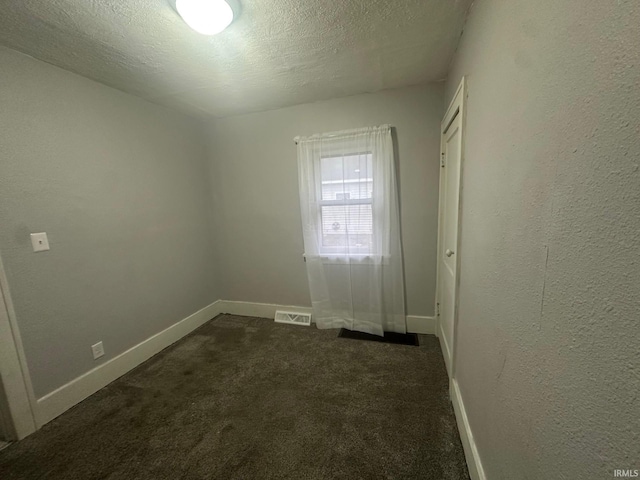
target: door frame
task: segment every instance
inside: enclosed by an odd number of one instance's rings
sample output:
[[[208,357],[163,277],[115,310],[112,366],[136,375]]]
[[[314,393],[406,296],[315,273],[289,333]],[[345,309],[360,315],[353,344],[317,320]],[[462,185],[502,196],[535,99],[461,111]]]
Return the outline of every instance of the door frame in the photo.
[[[16,320],[15,312],[12,304],[7,281],[1,258],[0,259],[0,415],[3,429],[8,441],[19,440],[38,430],[35,415],[36,401]]]
[[[455,354],[457,343],[457,332],[460,274],[461,257],[460,253],[462,197],[462,181],[465,150],[466,96],[467,98],[466,77],[463,76],[451,102],[448,107],[441,123],[440,169],[439,190],[438,227],[437,252],[436,262],[437,266],[437,273],[435,303],[436,307],[436,335],[442,344],[444,335],[441,329],[440,312],[441,271],[440,265],[441,231],[443,227],[444,203],[444,176],[442,172],[445,150],[445,136],[449,127],[456,118],[460,117],[460,130],[461,140],[458,194],[458,215],[456,229],[457,230],[455,251],[456,275],[454,289],[453,322],[453,336],[450,347],[450,357],[443,351],[449,379],[453,379],[455,375]]]

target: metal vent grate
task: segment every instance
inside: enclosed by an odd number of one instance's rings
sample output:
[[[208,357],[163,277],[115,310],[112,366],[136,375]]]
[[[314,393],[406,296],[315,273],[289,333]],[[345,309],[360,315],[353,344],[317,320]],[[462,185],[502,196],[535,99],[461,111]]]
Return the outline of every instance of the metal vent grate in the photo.
[[[276,311],[275,318],[275,322],[279,323],[283,323],[299,325],[311,326],[311,314],[299,312],[280,311]]]

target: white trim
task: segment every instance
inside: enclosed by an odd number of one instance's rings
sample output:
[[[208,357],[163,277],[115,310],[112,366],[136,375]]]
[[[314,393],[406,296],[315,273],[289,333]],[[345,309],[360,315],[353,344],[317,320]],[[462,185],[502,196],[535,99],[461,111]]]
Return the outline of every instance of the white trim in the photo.
[[[36,431],[37,427],[34,413],[36,404],[35,397],[28,369],[9,289],[2,262],[0,258],[0,380],[5,394],[6,402],[1,402],[3,426],[3,430],[7,440],[19,440]]]
[[[447,342],[446,337],[444,333],[442,323],[438,321],[437,330],[437,336],[439,340],[447,372],[450,380],[452,379],[452,354],[450,346]]]
[[[455,116],[455,114],[459,112],[461,119],[464,112],[464,101],[466,93],[466,77],[463,76],[451,101],[446,111],[441,124],[441,131],[446,131],[446,130]]]
[[[352,267],[371,265],[389,265],[390,259],[390,255],[379,255],[357,254],[330,254],[325,253],[318,256],[324,265],[348,265]],[[305,260],[310,257],[305,254]]]
[[[484,470],[468,419],[457,381],[453,378],[450,385],[450,394],[464,451],[467,464],[471,480],[486,480]]]
[[[131,348],[103,364],[87,372],[37,400],[35,412],[37,429],[41,427],[91,395],[182,338],[218,315],[222,313],[271,319],[275,317],[276,310],[286,310],[312,314],[312,307],[307,307],[249,302],[219,300],[204,308]],[[434,333],[435,317],[407,316],[407,328],[410,332],[427,334]]]
[[[306,306],[296,306],[273,304],[251,302],[239,301],[230,301],[220,300],[220,313],[226,313],[235,315],[274,319],[276,310],[296,311],[302,313],[313,314],[312,307]],[[406,319],[407,325],[407,331],[411,333],[428,334],[435,334],[435,317],[407,315]],[[313,315],[312,316],[312,323],[315,323]]]
[[[461,143],[459,173],[457,233],[455,252],[456,258],[455,286],[453,312],[453,337],[450,346],[446,341],[439,316],[436,317],[436,335],[440,338],[448,374],[451,381],[455,374],[455,353],[457,333],[461,255],[461,217],[463,197],[463,187],[462,182],[465,158],[466,99],[467,94],[466,77],[463,76],[457,89],[449,105],[441,123],[441,156],[444,152],[444,139],[449,127],[456,118],[460,118]],[[437,243],[437,272],[435,301],[437,312],[439,307],[441,275],[440,270],[441,229],[443,224],[443,198],[444,190],[443,185],[444,181],[441,168],[439,184],[438,236]]]
[[[312,308],[307,306],[307,307],[284,305],[261,303],[238,301],[232,301],[220,300],[220,313],[225,313],[242,316],[246,316],[273,319],[275,318],[275,312],[278,310],[297,311],[303,313],[312,314]]]
[[[435,317],[407,315],[406,318],[406,328],[408,333],[427,334],[435,334]]]
[[[37,400],[37,422],[40,427],[131,370],[215,317],[220,313],[221,301],[216,301],[173,325],[131,348],[103,364],[89,371],[41,398]]]

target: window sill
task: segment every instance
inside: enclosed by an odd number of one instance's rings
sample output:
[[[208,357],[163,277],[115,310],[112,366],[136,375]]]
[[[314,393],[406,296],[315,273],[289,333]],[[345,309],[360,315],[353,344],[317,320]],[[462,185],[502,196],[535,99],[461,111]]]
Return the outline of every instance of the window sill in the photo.
[[[352,266],[365,265],[388,265],[390,260],[390,256],[386,255],[344,254],[322,254],[315,256],[304,254],[303,256],[306,263],[307,259],[316,258],[320,260],[325,265],[348,265]]]

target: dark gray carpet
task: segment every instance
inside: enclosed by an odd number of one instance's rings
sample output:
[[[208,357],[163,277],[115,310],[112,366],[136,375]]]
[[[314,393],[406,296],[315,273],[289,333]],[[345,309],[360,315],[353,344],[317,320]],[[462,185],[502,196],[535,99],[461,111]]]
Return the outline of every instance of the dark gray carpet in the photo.
[[[313,327],[281,325],[265,319],[222,315],[51,422],[26,439],[0,452],[0,477],[4,479],[245,479],[469,479],[452,408],[449,401],[445,368],[436,337],[420,336],[420,347],[337,338],[337,330],[321,331]]]

